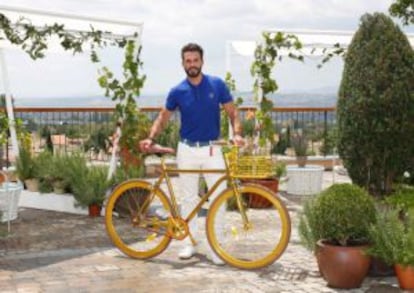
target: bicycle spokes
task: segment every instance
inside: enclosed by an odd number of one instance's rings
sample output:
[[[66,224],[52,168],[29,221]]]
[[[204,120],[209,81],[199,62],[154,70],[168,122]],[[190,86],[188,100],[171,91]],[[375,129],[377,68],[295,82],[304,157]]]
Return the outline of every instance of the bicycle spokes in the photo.
[[[106,219],[107,229],[111,238],[117,246],[125,253],[133,257],[142,258],[151,257],[161,252],[168,245],[170,238],[168,235],[168,213],[170,210],[169,202],[159,190],[153,190],[148,183],[139,181],[131,182],[127,183],[116,189],[108,201]]]
[[[240,268],[251,269],[260,267],[271,264],[282,254],[288,243],[290,232],[290,226],[289,215],[281,202],[271,193],[266,190],[254,186],[250,187],[241,186],[240,191],[243,198],[252,193],[264,199],[271,199],[271,204],[269,208],[263,209],[258,209],[249,207],[241,209],[227,209],[227,202],[234,196],[233,190],[229,189],[213,202],[209,212],[207,221],[208,233],[208,238],[211,244],[216,250],[217,254],[230,264]]]

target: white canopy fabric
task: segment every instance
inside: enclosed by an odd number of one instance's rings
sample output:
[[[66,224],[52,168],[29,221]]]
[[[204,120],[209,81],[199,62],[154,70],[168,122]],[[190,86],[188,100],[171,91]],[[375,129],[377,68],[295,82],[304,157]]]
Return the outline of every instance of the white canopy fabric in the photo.
[[[286,29],[270,29],[263,31],[270,33],[283,32],[287,34],[292,34],[296,35],[303,45],[303,47],[299,52],[305,56],[319,56],[323,55],[323,50],[326,49],[333,48],[333,44],[338,44],[345,49],[350,43],[354,34],[354,31],[344,31],[322,30],[310,30],[304,29],[300,30]],[[242,56],[253,56],[256,46],[259,43],[255,41],[246,41],[234,40],[227,42],[227,58],[231,58],[231,55],[236,54]],[[414,49],[414,34],[406,33],[410,43]],[[281,50],[277,53],[281,55],[285,55],[293,51]],[[231,64],[228,60],[226,64]]]
[[[70,32],[89,32],[93,29],[109,33],[104,37],[107,39],[115,39],[124,37],[128,39],[134,40],[139,44],[143,28],[143,22],[133,22],[121,20],[115,20],[95,17],[70,14],[40,10],[30,9],[22,7],[15,7],[0,5],[0,12],[10,19],[12,23],[15,23],[23,18],[25,22],[29,22],[33,25],[39,27],[46,25],[52,25],[56,23],[64,26],[65,31]],[[6,97],[6,102],[7,112],[10,124],[10,130],[12,145],[12,151],[15,156],[18,156],[18,144],[14,124],[14,116],[12,106],[7,69],[7,65],[4,56],[3,49],[8,48],[22,50],[9,42],[5,37],[1,30],[0,37],[4,40],[0,40],[0,53],[1,79]],[[48,45],[48,51],[57,52],[64,52],[57,39],[51,39]],[[111,165],[116,165],[112,162],[116,159],[113,157],[111,161]]]
[[[23,18],[23,22],[27,22],[37,27],[41,27],[45,25],[52,25],[56,23],[64,26],[64,29],[69,32],[88,32],[92,30],[100,30],[104,32],[111,32],[107,36],[108,38],[125,37],[133,40],[135,32],[140,36],[142,32],[143,24],[142,22],[133,22],[121,20],[115,20],[95,17],[44,11],[19,7],[13,7],[0,5],[0,12],[8,17],[12,23],[15,23]],[[0,47],[6,47],[4,46],[15,48],[8,40],[0,40]],[[58,43],[51,42],[51,46],[55,48],[61,47]]]

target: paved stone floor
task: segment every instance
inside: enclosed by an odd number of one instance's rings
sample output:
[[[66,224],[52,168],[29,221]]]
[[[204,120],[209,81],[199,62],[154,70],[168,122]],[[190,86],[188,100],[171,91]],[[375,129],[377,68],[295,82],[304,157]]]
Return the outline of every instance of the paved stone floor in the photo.
[[[31,209],[21,209],[17,220],[12,223],[12,231],[10,235],[5,235],[5,224],[0,224],[0,292],[181,292],[339,292],[328,287],[318,272],[314,257],[300,245],[296,229],[297,223],[297,214],[301,207],[302,197],[281,194],[288,207],[292,220],[293,232],[289,246],[281,258],[268,268],[252,271],[245,271],[226,266],[216,266],[207,260],[202,246],[196,257],[186,261],[177,259],[179,243],[175,240],[164,253],[153,259],[146,261],[135,260],[125,256],[112,246],[106,234],[103,217],[91,218],[86,216]],[[342,292],[400,292],[394,277],[386,278],[366,278],[361,288]],[[199,218],[201,226],[205,218]]]

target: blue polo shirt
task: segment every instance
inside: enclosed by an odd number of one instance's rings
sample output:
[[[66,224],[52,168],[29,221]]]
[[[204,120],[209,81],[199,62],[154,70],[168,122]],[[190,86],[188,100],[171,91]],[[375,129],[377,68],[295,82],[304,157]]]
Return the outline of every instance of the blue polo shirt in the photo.
[[[220,104],[224,104],[232,101],[233,99],[224,81],[220,78],[203,74],[201,83],[195,87],[186,79],[170,90],[166,102],[166,108],[170,111],[179,110],[181,115],[181,125],[180,134],[181,138],[194,142],[200,141],[204,142],[218,139],[220,135]]]

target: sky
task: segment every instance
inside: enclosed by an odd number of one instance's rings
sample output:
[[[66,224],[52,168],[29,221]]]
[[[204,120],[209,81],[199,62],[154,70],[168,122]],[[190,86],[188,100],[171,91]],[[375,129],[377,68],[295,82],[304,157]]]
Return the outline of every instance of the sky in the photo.
[[[143,72],[147,78],[141,95],[166,95],[170,88],[185,78],[180,61],[180,48],[188,42],[198,42],[205,50],[205,64],[203,69],[205,73],[224,77],[226,70],[226,43],[230,40],[240,40],[255,41],[260,40],[261,31],[271,28],[334,30],[357,30],[360,16],[367,12],[386,12],[393,0],[298,0],[294,1],[288,0],[159,0],[155,1],[141,0],[69,0],[12,0],[0,0],[0,5],[38,9],[82,15],[143,22],[142,49]],[[7,49],[6,56],[7,67],[12,93],[15,97],[59,97],[104,95],[96,81],[98,76],[97,68],[89,64],[87,55],[74,57],[69,54],[48,53],[45,59],[33,63],[24,53]],[[333,60],[321,69],[317,69],[318,60],[308,58],[303,65],[290,61],[284,61],[275,68],[275,75],[281,92],[296,92],[329,91],[336,92],[341,78],[342,60]],[[249,70],[252,59],[231,54],[231,71],[236,79],[237,90],[246,91],[252,90],[252,81]],[[109,66],[115,73],[119,73],[122,60],[122,51],[109,50],[103,53],[102,63]],[[406,31],[413,32],[413,26],[402,28]]]

